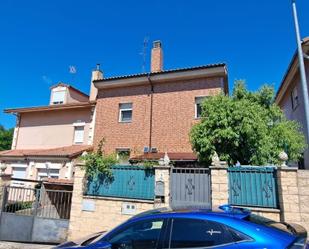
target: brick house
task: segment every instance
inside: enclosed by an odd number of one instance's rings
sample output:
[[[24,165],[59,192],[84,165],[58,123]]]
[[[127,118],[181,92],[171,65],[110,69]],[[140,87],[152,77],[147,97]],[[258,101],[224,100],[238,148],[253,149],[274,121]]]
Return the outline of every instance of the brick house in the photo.
[[[277,92],[275,101],[280,107],[283,111],[288,119],[298,121],[302,127],[306,127],[306,123],[304,113],[304,104],[303,95],[300,78],[297,53],[295,53],[290,63]],[[303,159],[299,162],[295,162],[300,168],[304,168],[309,169],[309,148],[304,153]],[[309,52],[309,36],[303,40],[302,48],[304,52],[308,54]],[[305,66],[306,70],[307,82],[308,84],[309,76],[309,60],[305,60]],[[303,129],[308,142],[308,134],[305,133],[307,129]]]
[[[40,180],[47,177],[52,178],[71,179],[73,175],[73,162],[75,158],[82,154],[83,151],[87,151],[92,149],[93,131],[94,120],[93,119],[93,113],[95,106],[95,102],[89,100],[89,96],[69,85],[62,83],[51,87],[51,91],[49,105],[36,107],[6,109],[5,112],[13,114],[17,117],[12,146],[11,150],[0,152],[0,163],[7,173],[11,174],[15,178],[23,178],[35,180]],[[19,182],[15,184],[24,185]]]
[[[201,114],[201,103],[204,98],[218,94],[222,92],[228,95],[228,87],[227,70],[225,64],[214,64],[180,69],[168,70],[163,70],[163,51],[160,41],[155,41],[151,54],[151,72],[117,77],[104,78],[102,73],[101,78],[93,81],[93,87],[97,88],[96,120],[94,138],[94,145],[98,144],[101,139],[105,139],[104,153],[117,153],[122,162],[141,160],[158,160],[167,152],[171,160],[177,162],[196,162],[197,158],[193,152],[189,140],[189,132],[192,126],[198,122]]]

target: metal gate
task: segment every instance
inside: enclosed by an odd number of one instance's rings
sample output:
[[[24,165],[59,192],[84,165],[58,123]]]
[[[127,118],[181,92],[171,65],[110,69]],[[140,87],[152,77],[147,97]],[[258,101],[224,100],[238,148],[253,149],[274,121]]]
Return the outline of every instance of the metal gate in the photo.
[[[211,208],[211,194],[210,171],[208,168],[171,168],[171,184],[170,188],[171,198],[171,202],[170,204],[172,208],[184,208],[188,207],[205,208]]]
[[[72,191],[58,190],[48,190],[44,188],[31,188],[11,186],[7,186],[3,188],[2,197],[2,201],[0,219],[0,240],[30,242],[58,243],[64,241],[66,238],[69,222],[72,195]]]

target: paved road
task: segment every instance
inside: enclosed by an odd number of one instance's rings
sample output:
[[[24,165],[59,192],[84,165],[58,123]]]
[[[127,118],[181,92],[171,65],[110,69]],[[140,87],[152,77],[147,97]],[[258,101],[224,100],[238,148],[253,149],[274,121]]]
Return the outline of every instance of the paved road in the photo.
[[[50,249],[54,246],[49,245],[35,244],[22,243],[6,242],[0,241],[0,249]]]

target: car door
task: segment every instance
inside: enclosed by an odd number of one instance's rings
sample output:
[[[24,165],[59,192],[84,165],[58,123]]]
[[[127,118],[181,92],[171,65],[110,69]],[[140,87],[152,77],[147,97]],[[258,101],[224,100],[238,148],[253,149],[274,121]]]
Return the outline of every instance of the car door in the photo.
[[[200,219],[184,218],[173,218],[169,223],[167,235],[164,240],[164,248],[169,249],[189,249],[220,248],[239,249],[233,238],[226,227],[222,224],[217,222]]]
[[[165,223],[166,223],[164,219],[147,219],[128,224],[128,225],[121,229],[108,236],[108,242],[112,245],[112,249],[161,249],[162,239],[163,234],[166,226]]]

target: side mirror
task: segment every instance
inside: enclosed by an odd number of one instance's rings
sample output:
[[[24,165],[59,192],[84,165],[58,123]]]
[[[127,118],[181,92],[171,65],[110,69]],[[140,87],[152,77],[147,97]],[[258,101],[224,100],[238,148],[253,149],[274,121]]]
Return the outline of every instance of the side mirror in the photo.
[[[96,244],[96,248],[103,249],[111,249],[112,247],[112,246],[109,242],[103,241],[101,241]]]

